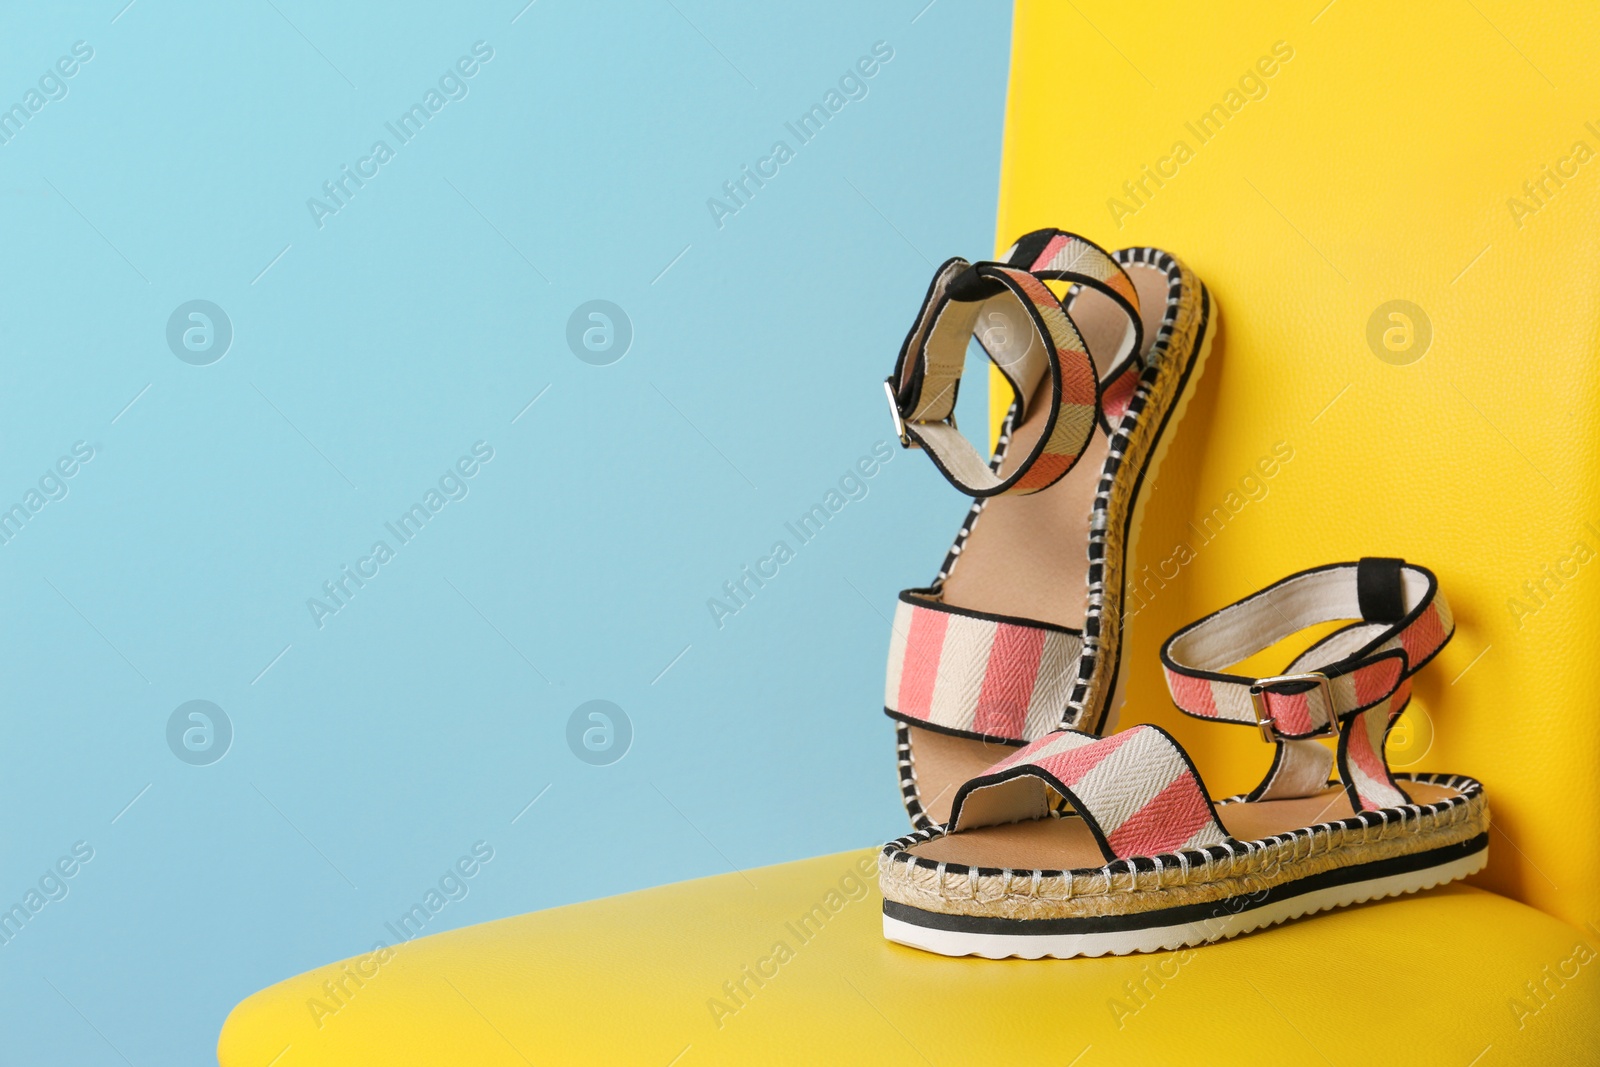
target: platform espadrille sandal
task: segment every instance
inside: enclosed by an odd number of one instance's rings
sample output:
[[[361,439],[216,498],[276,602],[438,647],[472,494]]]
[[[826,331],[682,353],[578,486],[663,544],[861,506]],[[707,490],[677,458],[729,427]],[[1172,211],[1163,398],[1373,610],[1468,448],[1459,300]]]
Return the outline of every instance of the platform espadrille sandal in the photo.
[[[1471,875],[1486,864],[1490,812],[1480,783],[1457,775],[1391,773],[1383,750],[1387,732],[1410,698],[1410,679],[1453,635],[1453,620],[1432,572],[1396,559],[1367,559],[1297,573],[1176,633],[1161,650],[1173,699],[1186,715],[1248,727],[1276,749],[1266,778],[1248,794],[1213,803],[1187,754],[1165,730],[1142,724],[1103,739],[1080,731],[1051,732],[961,786],[948,827],[920,831],[884,846],[879,862],[887,939],[945,955],[1064,957],[1168,950],[1215,941],[1320,910],[1415,891]],[[1273,677],[1251,679],[1225,671],[1311,625],[1348,620]],[[1318,742],[1337,735],[1336,752]]]
[[[1167,253],[1143,247],[1110,254],[1083,238],[1057,230],[1039,230],[1020,239],[1000,264],[949,260],[939,269],[886,386],[900,443],[925,450],[946,478],[974,501],[932,585],[902,592],[893,621],[884,709],[895,722],[901,791],[914,827],[945,822],[957,786],[1014,748],[1062,727],[1098,734],[1111,728],[1120,695],[1125,622],[1122,608],[1142,502],[1201,372],[1215,329],[1216,311],[1200,279]],[[956,429],[952,413],[969,340],[975,336],[1011,386],[1014,398],[988,463]]]

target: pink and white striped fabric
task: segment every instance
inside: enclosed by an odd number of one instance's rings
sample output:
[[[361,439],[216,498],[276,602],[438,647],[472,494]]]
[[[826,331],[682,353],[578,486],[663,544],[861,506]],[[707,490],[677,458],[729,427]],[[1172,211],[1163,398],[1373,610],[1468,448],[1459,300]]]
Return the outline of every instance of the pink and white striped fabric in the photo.
[[[902,720],[999,740],[1020,741],[1041,737],[1058,725],[1069,696],[1082,643],[1080,634],[1022,619],[1003,620],[960,612],[909,592],[901,595],[892,629],[885,694],[885,711]]]
[[[1405,660],[1398,656],[1389,656],[1328,680],[1332,704],[1319,686],[1299,692],[1281,692],[1270,688],[1261,692],[1278,736],[1289,740],[1337,732],[1339,714],[1383,700],[1402,681]],[[1196,717],[1255,723],[1256,719],[1250,695],[1251,682],[1238,683],[1188,675],[1170,668],[1166,671],[1169,688],[1180,709]]]
[[[921,446],[951,483],[969,496],[1026,495],[1048,488],[1075,467],[1101,421],[1120,419],[1132,398],[1141,369],[1142,326],[1137,289],[1109,252],[1080,237],[1057,230],[1040,230],[1020,238],[1004,263],[971,263],[956,257],[940,266],[887,383],[901,444]],[[1013,438],[1030,442],[1027,454],[1004,475],[984,461],[952,421],[958,386],[965,369],[968,344],[975,337],[1017,393],[1018,413]],[[1071,283],[1071,313],[1044,281]],[[1073,315],[1093,327],[1094,347],[1091,352]],[[1102,413],[1101,394],[1109,396],[1113,408]]]
[[[1128,301],[1136,311],[1140,305],[1136,288],[1127,274],[1111,255],[1098,245],[1078,235],[1058,230],[1048,232],[1047,238],[1028,269],[1044,278],[1099,282]],[[1044,236],[1046,231],[1037,231],[1027,237]],[[1012,249],[1020,247],[1028,238],[1024,237]]]
[[[1076,328],[1048,287],[1028,271],[995,263],[972,264],[957,257],[942,265],[887,383],[903,443],[920,445],[953,484],[968,496],[1024,495],[1045,489],[1073,468],[1092,438],[1098,419],[1098,383],[1094,364]],[[1022,463],[1004,477],[987,464],[953,422],[957,388],[964,372],[968,343],[975,336],[1018,391],[1022,409],[1018,430],[1031,427],[1034,440]],[[1002,323],[997,329],[985,325],[991,316]]]
[[[1085,453],[1102,419],[1119,421],[1133,400],[1141,371],[1142,323],[1136,286],[1110,253],[1076,235],[1053,229],[1028,233],[1013,246],[1005,263],[976,263],[953,257],[939,268],[886,385],[902,445],[922,447],[953,485],[975,498],[1041,492],[1064,477]],[[884,707],[892,717],[970,736],[1011,741],[1031,740],[1056,727],[1071,700],[1083,635],[1025,619],[985,617],[942,606],[936,589],[903,592],[893,626]],[[954,423],[955,401],[970,342],[975,337],[1017,394],[1008,440],[1026,442],[1026,454],[1009,466],[983,460]],[[1092,329],[1094,352],[1046,280],[1071,284],[1072,307]],[[1013,444],[1006,456],[1015,461],[1024,446]]]
[[[1406,679],[1394,693],[1377,705],[1353,716],[1342,732],[1337,759],[1341,775],[1356,810],[1372,810],[1407,803],[1409,798],[1394,779],[1386,760],[1385,743],[1389,728],[1410,699],[1410,682]]]
[[[962,787],[953,804],[951,826],[956,830],[1040,818],[1049,812],[1051,791],[1062,795],[1094,830],[1107,861],[1165,854],[1223,843],[1229,838],[1218,822],[1205,788],[1176,741],[1156,726],[1140,725],[1102,739],[1077,731],[1060,731],[1043,737],[996,764]]]
[[[1301,572],[1180,630],[1163,646],[1162,657],[1169,688],[1179,709],[1195,717],[1249,723],[1257,722],[1250,690],[1263,680],[1223,672],[1304,628],[1330,621],[1363,619],[1355,584],[1359,563],[1350,563]],[[1320,687],[1267,681],[1260,689],[1278,735],[1288,739],[1336,733],[1339,717],[1383,700],[1448,641],[1454,630],[1453,617],[1432,573],[1413,565],[1402,566],[1406,612],[1394,623],[1365,622],[1361,635],[1373,634],[1362,649],[1318,669],[1328,678],[1331,707]],[[1297,660],[1294,674],[1313,669]],[[1332,644],[1342,651],[1349,641]]]
[[[1442,594],[1436,593],[1432,601],[1417,618],[1382,646],[1379,651],[1386,651],[1397,647],[1404,650],[1410,665],[1420,666],[1448,642],[1453,635],[1455,626],[1452,612]]]
[[[1259,724],[1251,693],[1260,695],[1272,740],[1280,746],[1268,775],[1250,796],[1256,800],[1309,795],[1324,789],[1331,761],[1326,750],[1305,739],[1339,734],[1338,768],[1355,810],[1370,810],[1407,802],[1387,765],[1383,746],[1390,726],[1410,698],[1410,677],[1433,657],[1454,634],[1454,617],[1431,571],[1393,559],[1366,559],[1300,572],[1177,632],[1161,649],[1171,696],[1181,711],[1198,718]],[[1257,679],[1226,673],[1228,669],[1308,626],[1343,620],[1356,620],[1320,640],[1292,663],[1283,677]],[[1322,676],[1327,686],[1295,676]]]
[[[1027,269],[1041,279],[1066,281],[1121,300],[1129,320],[1116,347],[1104,344],[1090,353],[1101,381],[1101,413],[1108,431],[1123,417],[1142,373],[1143,327],[1139,317],[1140,303],[1137,290],[1127,273],[1106,250],[1080,236],[1059,230],[1039,230],[1022,237],[1007,254],[1008,262],[1030,261]],[[1068,307],[1068,316],[1078,314],[1078,299],[1092,305],[1095,294],[1079,293]]]
[[[1126,412],[1132,399],[1141,376],[1141,368],[1135,363],[1130,363],[1122,370],[1103,384],[1100,402],[1102,414],[1108,425],[1114,427]]]

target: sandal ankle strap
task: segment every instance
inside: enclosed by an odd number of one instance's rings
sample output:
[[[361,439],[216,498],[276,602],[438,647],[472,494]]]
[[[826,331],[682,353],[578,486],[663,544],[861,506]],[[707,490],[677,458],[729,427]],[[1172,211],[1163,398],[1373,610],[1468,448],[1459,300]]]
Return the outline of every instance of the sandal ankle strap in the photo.
[[[1325,789],[1335,761],[1354,810],[1371,810],[1406,802],[1406,795],[1389,770],[1384,753],[1384,738],[1410,699],[1410,680],[1454,635],[1454,619],[1432,571],[1396,558],[1368,558],[1299,572],[1178,631],[1163,645],[1161,656],[1174,702],[1185,714],[1210,720],[1255,725],[1264,740],[1276,745],[1273,763],[1249,800],[1310,796]],[[1278,675],[1254,678],[1228,673],[1227,669],[1311,625],[1355,619],[1319,640]],[[1335,754],[1311,739],[1334,735],[1340,740]]]
[[[1160,652],[1173,700],[1181,711],[1194,717],[1255,725],[1266,741],[1299,739],[1336,734],[1340,719],[1383,702],[1438,652],[1453,634],[1453,618],[1432,571],[1397,559],[1370,558],[1301,571],[1177,631]],[[1323,638],[1278,676],[1249,677],[1225,671],[1299,631],[1325,622],[1359,620]]]
[[[1080,236],[1059,229],[1049,228],[1031,232],[1018,239],[1004,258],[1009,265],[1023,267],[1044,281],[1062,281],[1097,292],[1120,307],[1129,322],[1117,349],[1090,350],[1100,382],[1101,421],[1108,434],[1126,410],[1144,366],[1144,326],[1136,287],[1122,265],[1106,250]],[[1073,304],[1069,293],[1069,315]]]
[[[955,257],[940,267],[885,386],[902,446],[923,448],[950,482],[970,497],[1033,493],[1048,487],[1071,470],[1091,439],[1098,411],[1098,386],[1086,346],[1058,300],[1040,280],[1023,270],[989,262],[973,264]],[[954,411],[969,339],[975,336],[1012,387],[1020,407],[1018,424],[1040,426],[1031,449],[1008,476],[991,468],[955,426]]]
[[[1122,417],[1141,369],[1143,329],[1135,286],[1110,254],[1082,238],[1056,230],[1040,230],[1021,238],[1004,264],[952,258],[939,268],[885,386],[897,435],[904,447],[922,447],[952,484],[973,498],[1039,492],[1069,473],[1086,448],[1099,421]],[[970,338],[976,338],[1014,391],[1008,439],[1032,443],[1004,475],[999,460],[987,463],[957,429],[953,414]],[[1068,306],[1104,304],[1119,325],[1112,332],[1098,331],[1091,350],[1072,316],[1043,280],[1069,282]]]

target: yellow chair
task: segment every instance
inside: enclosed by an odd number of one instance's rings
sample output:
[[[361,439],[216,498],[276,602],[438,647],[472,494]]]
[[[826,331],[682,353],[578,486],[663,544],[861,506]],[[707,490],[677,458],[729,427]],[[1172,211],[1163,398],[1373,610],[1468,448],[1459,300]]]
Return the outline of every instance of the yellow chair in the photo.
[[[409,942],[384,961],[365,956],[311,972],[257,994],[235,1009],[223,1032],[219,1056],[224,1067],[391,1065],[635,1064],[682,1067],[704,1064],[1162,1064],[1466,1064],[1593,1063],[1600,970],[1592,935],[1490,892],[1459,886],[1349,909],[1211,946],[1166,954],[1058,961],[949,959],[889,944],[881,939],[878,895],[869,891],[876,852],[865,850],[695,881],[493,922]]]
[[[1484,781],[1494,813],[1490,868],[1471,884],[1343,910],[1197,950],[1138,957],[1037,962],[940,959],[882,941],[870,852],[848,853],[642,892],[458,930],[308,973],[251,996],[227,1020],[218,1051],[224,1067],[324,1064],[717,1063],[1448,1063],[1600,1063],[1600,718],[1595,711],[1600,623],[1600,377],[1592,369],[1600,317],[1600,74],[1590,57],[1600,15],[1574,2],[1526,8],[1494,0],[1440,6],[1312,0],[1226,6],[1021,2],[1016,12],[997,245],[1038,226],[1068,226],[1110,247],[1153,243],[1185,257],[1217,295],[1225,332],[1139,532],[1133,674],[1124,722],[1157,721],[1175,732],[1218,794],[1249,788],[1265,766],[1267,747],[1180,717],[1170,706],[1154,653],[1176,627],[1295,569],[1365,555],[1405,555],[1437,571],[1460,626],[1390,744],[1397,769],[1461,771]],[[1263,478],[1256,461],[1287,449],[1291,457]]]

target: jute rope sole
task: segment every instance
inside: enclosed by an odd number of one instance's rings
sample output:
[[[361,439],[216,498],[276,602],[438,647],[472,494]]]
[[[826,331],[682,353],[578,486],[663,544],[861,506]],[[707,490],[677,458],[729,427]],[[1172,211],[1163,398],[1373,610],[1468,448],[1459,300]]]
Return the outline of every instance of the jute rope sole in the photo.
[[[1095,956],[1167,951],[1223,940],[1313,913],[1360,902],[1412,893],[1466,877],[1482,869],[1487,863],[1487,848],[1479,848],[1463,856],[1417,870],[1316,889],[1235,911],[1220,903],[1212,915],[1188,922],[1115,931],[1045,934],[1012,934],[940,929],[898,919],[886,913],[882,922],[887,940],[948,956],[973,955],[991,959]]]
[[[879,858],[880,884],[885,900],[885,933],[890,939],[940,952],[1037,956],[1137,951],[1216,940],[1322,908],[1419,889],[1467,875],[1483,865],[1490,814],[1480,783],[1460,776],[1419,774],[1397,778],[1447,787],[1452,795],[1432,803],[1386,808],[1257,840],[1088,868],[1055,871],[982,868],[935,862],[912,852],[917,845],[941,835],[941,830],[922,830],[885,846]],[[913,926],[924,932],[914,937],[904,927]]]

